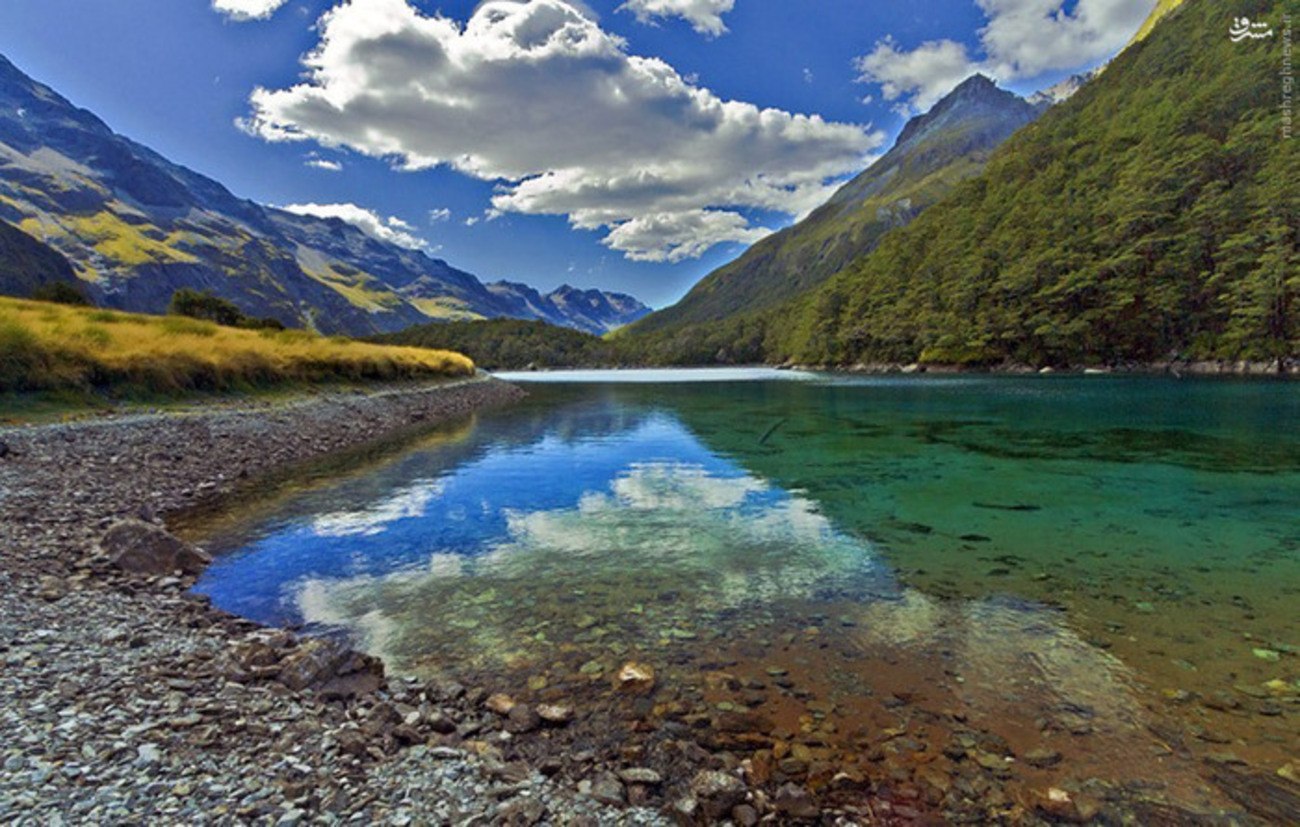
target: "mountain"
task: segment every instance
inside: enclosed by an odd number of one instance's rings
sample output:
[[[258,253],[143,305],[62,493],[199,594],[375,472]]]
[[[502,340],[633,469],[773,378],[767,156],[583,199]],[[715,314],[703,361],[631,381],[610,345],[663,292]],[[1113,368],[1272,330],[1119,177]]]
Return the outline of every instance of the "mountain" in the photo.
[[[583,290],[565,285],[545,295],[527,285],[506,281],[499,281],[488,285],[488,289],[503,301],[509,303],[508,317],[541,320],[557,326],[569,327],[596,335],[601,335],[629,324],[649,314],[652,310],[632,297],[625,294],[603,292],[595,289]]]
[[[0,282],[14,286],[16,294],[27,296],[46,284],[62,283],[75,286],[78,282],[75,272],[66,258],[48,246],[38,241],[7,222],[0,221]]]
[[[849,263],[873,249],[888,231],[907,224],[963,181],[979,173],[994,147],[1039,115],[1040,109],[1011,93],[1000,89],[988,78],[977,74],[961,84],[925,114],[908,121],[892,149],[859,175],[842,186],[827,203],[796,224],[756,243],[738,259],[705,277],[678,304],[651,315],[630,328],[628,333],[680,339],[708,334],[708,327],[691,326],[768,308],[824,282]]]
[[[1103,71],[1104,65],[1090,71],[1073,75],[1055,84],[1030,95],[1026,100],[1032,105],[1045,109],[1067,100],[1075,94],[1087,83],[1099,75]]]
[[[1102,75],[1001,146],[983,172],[818,289],[775,312],[765,328],[765,357],[844,366],[860,362],[1019,363],[1038,365],[1155,362],[1173,359],[1270,361],[1294,358],[1300,353],[1300,148],[1287,137],[1278,74],[1285,55],[1282,37],[1231,43],[1220,5],[1213,0],[1187,0],[1113,61]],[[1242,0],[1232,13],[1280,26],[1286,5],[1277,0]]]
[[[488,289],[474,276],[419,252],[377,239],[339,219],[298,215],[237,198],[219,183],[172,162],[113,131],[96,116],[75,106],[0,56],[0,219],[67,258],[83,290],[98,304],[132,311],[163,312],[177,288],[204,289],[231,301],[250,316],[275,318],[286,324],[355,336],[390,331],[433,320],[514,316],[516,304]],[[555,323],[591,329],[594,311],[569,312],[554,302],[547,318]],[[29,295],[33,287],[29,276],[0,269],[0,294]],[[627,297],[610,295],[606,301],[618,307]]]

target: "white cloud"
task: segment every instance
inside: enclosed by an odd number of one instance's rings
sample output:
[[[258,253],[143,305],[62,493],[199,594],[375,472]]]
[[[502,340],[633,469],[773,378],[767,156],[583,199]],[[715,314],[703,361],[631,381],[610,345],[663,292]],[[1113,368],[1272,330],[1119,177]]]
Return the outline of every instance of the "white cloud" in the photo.
[[[632,11],[640,23],[652,24],[659,18],[679,17],[690,23],[696,32],[714,37],[722,35],[728,31],[721,17],[734,9],[735,0],[627,0],[618,11]]]
[[[335,218],[340,219],[357,227],[376,239],[411,249],[423,249],[428,245],[414,234],[415,228],[398,217],[384,217],[372,210],[350,203],[321,204],[306,203],[286,205],[280,208],[295,214],[322,218]]]
[[[621,223],[610,231],[604,242],[610,248],[623,253],[633,261],[675,262],[700,256],[714,245],[727,242],[751,244],[768,235],[771,231],[760,227],[750,227],[744,217],[734,212],[702,209],[688,212],[660,213],[641,216]]]
[[[428,219],[430,223],[441,223],[449,220],[451,216],[451,212],[449,208],[442,207],[430,210],[428,213]]]
[[[1081,69],[1109,57],[1125,46],[1149,14],[1156,0],[1080,0],[1067,12],[1067,0],[975,0],[988,21],[978,34],[978,48],[973,55],[966,45],[953,40],[928,41],[911,50],[902,49],[891,37],[877,42],[873,50],[855,61],[862,82],[879,84],[885,100],[904,100],[911,111],[924,111],[963,80],[979,71],[1003,82],[1035,78],[1052,71]]]
[[[311,158],[304,162],[305,166],[326,171],[335,172],[341,171],[343,167],[341,163],[336,161],[318,158]]]
[[[268,18],[282,6],[286,4],[289,0],[212,0],[212,8],[236,21],[248,21]]]
[[[501,181],[491,202],[494,211],[567,216],[575,227],[610,231],[604,243],[634,258],[670,259],[699,254],[719,240],[745,240],[762,233],[742,216],[746,207],[801,215],[829,197],[836,179],[860,169],[885,136],[859,127],[723,99],[687,81],[663,60],[629,55],[624,40],[605,31],[581,8],[565,0],[489,0],[481,4],[464,26],[444,17],[423,15],[406,0],[351,0],[325,15],[320,24],[321,43],[306,59],[308,79],[288,89],[254,91],[246,129],[271,141],[313,140],[327,146],[347,146],[414,171],[445,164],[479,179]]]

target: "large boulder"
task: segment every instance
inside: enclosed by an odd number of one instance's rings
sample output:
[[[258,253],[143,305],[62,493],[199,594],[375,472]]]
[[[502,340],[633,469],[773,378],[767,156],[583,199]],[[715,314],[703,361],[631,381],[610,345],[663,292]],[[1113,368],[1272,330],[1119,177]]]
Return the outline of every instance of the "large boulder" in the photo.
[[[101,538],[100,545],[116,567],[128,572],[156,576],[170,575],[179,570],[188,575],[198,575],[213,559],[204,551],[174,536],[161,526],[136,519],[126,519],[114,523]]]
[[[372,693],[381,685],[384,672],[382,661],[351,649],[339,641],[315,638],[303,641],[296,649],[282,659],[277,680],[292,690],[299,691],[310,689],[325,697],[350,697]]]

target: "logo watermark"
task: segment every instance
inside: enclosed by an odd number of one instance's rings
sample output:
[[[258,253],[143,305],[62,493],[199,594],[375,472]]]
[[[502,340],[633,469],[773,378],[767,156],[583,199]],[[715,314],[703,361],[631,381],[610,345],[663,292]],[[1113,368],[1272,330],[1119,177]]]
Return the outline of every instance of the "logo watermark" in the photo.
[[[1293,49],[1292,42],[1292,17],[1288,14],[1284,14],[1283,18],[1282,41],[1282,66],[1280,74],[1282,91],[1281,114],[1281,133],[1284,140],[1292,139],[1293,113],[1293,92],[1294,82],[1292,56]]]
[[[1254,22],[1245,16],[1234,19],[1229,31],[1230,39],[1235,43],[1248,39],[1262,39],[1275,36],[1271,26],[1265,22]]]

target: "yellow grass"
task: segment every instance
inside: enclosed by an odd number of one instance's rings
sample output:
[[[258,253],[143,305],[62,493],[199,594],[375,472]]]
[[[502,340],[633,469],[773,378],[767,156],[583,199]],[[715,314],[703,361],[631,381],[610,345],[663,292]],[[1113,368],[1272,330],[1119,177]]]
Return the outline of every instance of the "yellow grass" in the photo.
[[[258,331],[223,327],[185,317],[140,315],[0,297],[0,392],[86,390],[177,395],[193,391],[239,390],[289,384],[424,379],[473,375],[474,365],[467,357],[447,351],[377,345],[340,338],[327,338],[300,330]]]

